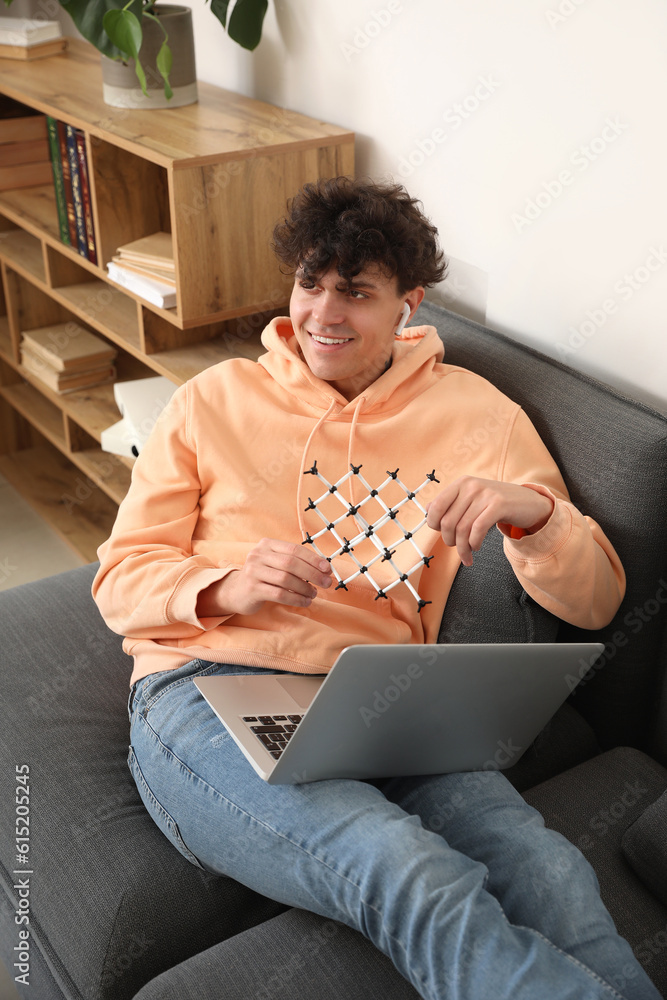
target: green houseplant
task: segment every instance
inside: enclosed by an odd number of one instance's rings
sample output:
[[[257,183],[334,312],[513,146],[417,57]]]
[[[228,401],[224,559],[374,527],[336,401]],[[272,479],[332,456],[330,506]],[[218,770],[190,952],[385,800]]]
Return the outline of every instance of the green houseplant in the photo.
[[[148,21],[158,24],[163,35],[156,59],[156,67],[164,83],[164,92],[167,99],[171,98],[170,74],[172,67],[172,54],[166,29],[161,25],[159,16],[161,5],[154,0],[131,0],[125,3],[114,0],[59,0],[60,6],[69,14],[80,33],[106,57],[126,63],[130,59],[134,60],[134,68],[143,92],[147,93],[145,72],[140,57],[144,28]],[[232,39],[248,50],[254,49],[260,41],[268,0],[238,0],[232,5],[232,0],[210,0],[210,10]],[[13,0],[4,0],[8,7]]]

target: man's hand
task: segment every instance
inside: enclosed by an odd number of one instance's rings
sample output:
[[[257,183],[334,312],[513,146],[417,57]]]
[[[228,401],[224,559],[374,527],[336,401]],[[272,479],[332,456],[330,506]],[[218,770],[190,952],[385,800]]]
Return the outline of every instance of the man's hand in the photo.
[[[268,601],[298,607],[308,607],[317,593],[317,587],[330,587],[333,578],[330,563],[311,549],[298,544],[264,538],[250,551],[242,568],[231,572],[221,581],[213,584],[199,594],[196,613],[199,618],[236,614],[253,615]]]
[[[463,476],[453,482],[438,494],[428,506],[427,523],[432,529],[440,531],[445,544],[456,547],[463,564],[467,566],[472,564],[473,551],[478,550],[490,528],[499,523],[522,528],[530,535],[541,529],[547,522],[553,510],[553,502],[531,488],[468,476]]]

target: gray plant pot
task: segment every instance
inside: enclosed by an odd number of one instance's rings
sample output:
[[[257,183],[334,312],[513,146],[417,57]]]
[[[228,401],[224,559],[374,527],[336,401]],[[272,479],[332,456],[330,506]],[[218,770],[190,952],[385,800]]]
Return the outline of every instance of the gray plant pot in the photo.
[[[195,55],[191,8],[160,3],[155,10],[168,35],[168,43],[173,55],[173,64],[169,79],[174,95],[169,101],[165,96],[163,79],[156,66],[157,54],[165,37],[158,24],[146,17],[142,18],[143,41],[138,55],[146,76],[148,96],[144,95],[135,72],[134,59],[129,59],[127,64],[102,56],[103,96],[105,103],[115,107],[138,109],[172,108],[194,103],[198,100],[197,92]]]

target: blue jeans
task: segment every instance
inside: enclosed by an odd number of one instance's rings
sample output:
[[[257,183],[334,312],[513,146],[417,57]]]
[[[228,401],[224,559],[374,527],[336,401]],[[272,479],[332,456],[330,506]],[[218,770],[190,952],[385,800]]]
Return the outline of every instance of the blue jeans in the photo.
[[[259,778],[193,684],[193,677],[266,671],[195,660],[177,669],[153,674],[137,682],[130,693],[131,743],[129,764],[143,801],[159,828],[189,861],[206,871],[228,875],[266,896],[352,926],[370,939],[424,998],[518,1000],[599,1000],[622,997],[634,1000],[661,1000],[600,900],[597,878],[582,854],[560,834],[545,828],[542,818],[497,770],[369,781],[329,780],[294,786],[268,784]]]

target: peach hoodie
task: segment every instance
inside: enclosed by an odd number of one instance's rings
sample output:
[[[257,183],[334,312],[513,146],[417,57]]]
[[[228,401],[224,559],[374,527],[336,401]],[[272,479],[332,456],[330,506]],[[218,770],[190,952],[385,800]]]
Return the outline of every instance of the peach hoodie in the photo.
[[[566,621],[592,630],[607,624],[621,603],[625,582],[619,559],[599,526],[569,503],[560,473],[524,412],[483,378],[442,362],[444,347],[433,327],[407,328],[395,342],[391,366],[358,396],[349,402],[327,383],[314,376],[299,355],[289,318],[274,319],[261,335],[267,351],[257,362],[237,358],[209,368],[180,387],[159,419],[134,467],[131,487],[121,506],[110,538],[99,548],[100,567],[93,584],[93,595],[108,626],[125,637],[123,649],[135,659],[131,683],[148,673],[177,667],[195,658],[309,673],[327,672],[344,646],[360,643],[419,643],[436,641],[445,602],[460,563],[455,549],[445,546],[439,534],[424,524],[414,536],[421,552],[433,559],[408,578],[426,605],[421,611],[405,582],[395,585],[382,600],[364,574],[343,588],[322,590],[307,610],[267,602],[257,614],[196,618],[198,592],[242,565],[248,552],[263,536],[299,542],[325,527],[317,512],[307,507],[327,490],[308,470],[314,465],[333,484],[356,464],[371,487],[382,485],[394,469],[409,490],[428,482],[417,498],[424,506],[448,482],[464,474],[528,485],[556,499],[553,515],[541,532],[516,540],[505,537],[505,551],[522,586],[537,602]],[[419,560],[410,542],[397,549],[393,560],[405,571]],[[371,569],[380,587],[396,578],[389,564],[380,560]],[[412,502],[401,508],[400,523],[410,530],[422,515]],[[341,486],[341,494],[353,503],[362,499],[362,487],[353,477]],[[350,555],[335,557],[333,564],[344,579],[357,569]],[[392,520],[379,533],[383,544],[391,546],[402,534]],[[378,552],[366,538],[354,552],[363,564]],[[329,494],[324,505],[326,517],[338,517],[345,508]],[[368,522],[383,513],[376,499],[362,508]],[[388,505],[404,496],[392,482],[382,495]],[[351,538],[358,530],[340,525],[340,532]],[[331,551],[324,536],[317,543],[328,555]],[[425,479],[434,470],[439,483]]]

